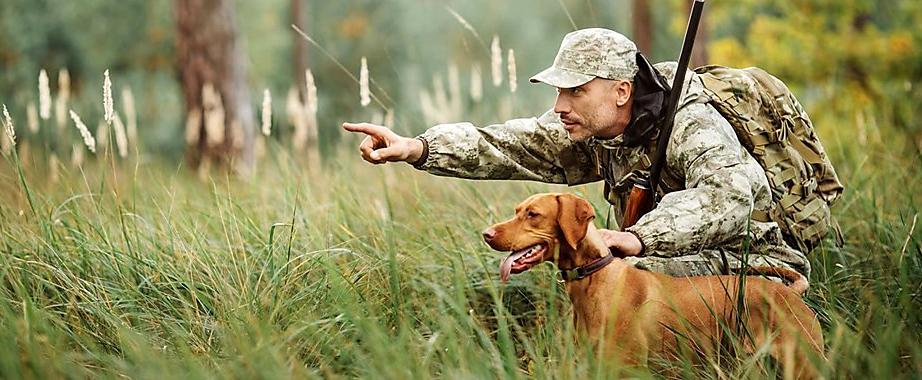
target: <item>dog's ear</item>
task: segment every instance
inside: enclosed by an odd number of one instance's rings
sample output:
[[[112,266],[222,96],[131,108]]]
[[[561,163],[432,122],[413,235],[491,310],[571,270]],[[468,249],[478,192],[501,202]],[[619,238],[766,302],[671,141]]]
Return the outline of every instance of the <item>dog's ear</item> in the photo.
[[[558,212],[557,221],[566,241],[574,251],[581,240],[585,237],[589,224],[595,217],[594,209],[589,202],[581,198],[571,194],[557,194],[558,208]]]

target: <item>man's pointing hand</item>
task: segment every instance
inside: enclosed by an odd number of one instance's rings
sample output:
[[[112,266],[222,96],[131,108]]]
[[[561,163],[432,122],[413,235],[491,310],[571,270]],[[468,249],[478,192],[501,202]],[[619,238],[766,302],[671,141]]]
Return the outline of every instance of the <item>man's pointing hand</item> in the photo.
[[[402,161],[411,163],[418,161],[423,152],[423,146],[422,142],[416,139],[403,137],[395,133],[386,127],[367,123],[347,123],[342,125],[345,130],[351,132],[365,133],[366,137],[360,144],[359,149],[364,160],[374,164],[380,164],[388,162],[397,162]]]

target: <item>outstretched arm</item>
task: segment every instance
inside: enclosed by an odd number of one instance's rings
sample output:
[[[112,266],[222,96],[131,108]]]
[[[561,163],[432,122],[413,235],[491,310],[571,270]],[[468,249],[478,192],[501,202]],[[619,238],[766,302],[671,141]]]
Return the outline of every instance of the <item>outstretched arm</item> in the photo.
[[[599,180],[591,153],[587,145],[571,141],[554,113],[549,112],[539,118],[514,119],[504,123],[479,128],[470,123],[443,124],[431,128],[415,139],[398,136],[384,127],[359,124],[344,124],[345,130],[366,133],[369,137],[360,145],[364,160],[374,163],[401,161],[412,163],[417,168],[436,175],[474,179],[497,179],[530,180],[574,185]]]

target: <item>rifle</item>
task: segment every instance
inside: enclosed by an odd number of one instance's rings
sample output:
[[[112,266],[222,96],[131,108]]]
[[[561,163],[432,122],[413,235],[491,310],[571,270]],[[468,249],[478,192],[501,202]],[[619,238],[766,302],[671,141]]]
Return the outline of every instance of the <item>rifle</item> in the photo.
[[[649,179],[645,178],[638,179],[634,184],[627,202],[621,225],[622,230],[634,225],[641,217],[652,210],[656,205],[655,193],[660,181],[662,171],[665,165],[667,145],[672,131],[679,100],[682,90],[704,3],[704,0],[695,0],[690,15],[679,60],[674,79],[665,109],[666,113],[661,124],[656,153],[650,170]]]

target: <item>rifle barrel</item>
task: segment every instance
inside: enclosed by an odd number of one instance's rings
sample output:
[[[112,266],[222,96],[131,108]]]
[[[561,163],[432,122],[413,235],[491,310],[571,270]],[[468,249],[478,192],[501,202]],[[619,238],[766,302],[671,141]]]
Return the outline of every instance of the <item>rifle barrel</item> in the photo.
[[[650,170],[650,189],[655,195],[666,159],[666,149],[672,131],[679,100],[683,87],[688,66],[705,0],[695,0],[690,14],[682,48],[671,91],[668,99],[665,118],[661,127],[655,158]]]

